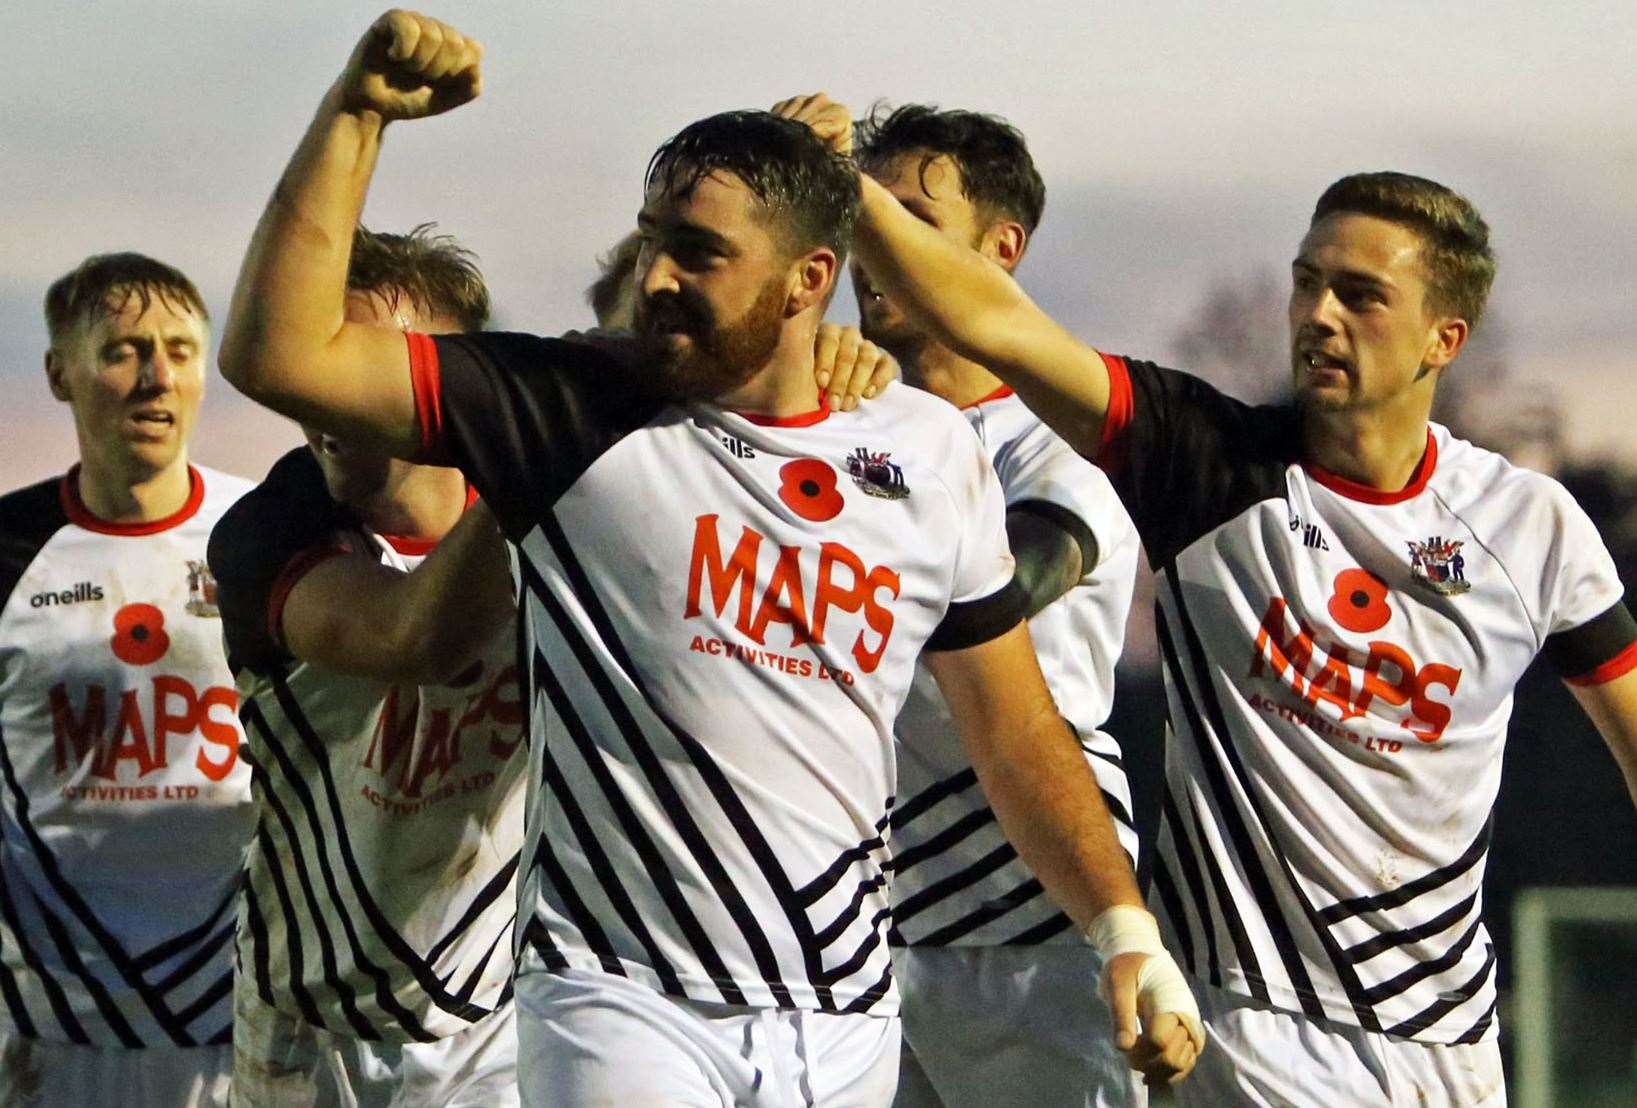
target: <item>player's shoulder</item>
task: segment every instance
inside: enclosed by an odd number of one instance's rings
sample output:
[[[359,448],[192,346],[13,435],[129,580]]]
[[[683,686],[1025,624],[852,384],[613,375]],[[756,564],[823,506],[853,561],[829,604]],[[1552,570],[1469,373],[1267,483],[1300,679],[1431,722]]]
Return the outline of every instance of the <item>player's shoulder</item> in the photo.
[[[62,503],[62,487],[63,477],[59,475],[0,495],[0,535],[51,533],[69,520]]]
[[[1573,497],[1561,483],[1551,476],[1512,462],[1503,455],[1456,436],[1441,424],[1430,424],[1429,429],[1433,448],[1437,453],[1434,471],[1429,484],[1452,509],[1460,513],[1507,514],[1523,511],[1561,508],[1574,505]]]
[[[961,411],[940,397],[911,385],[899,382],[886,389],[876,398],[861,405],[857,410],[861,422],[891,429],[905,441],[933,445],[963,444],[972,441],[972,430]]]
[[[203,488],[201,513],[219,515],[227,510],[242,497],[256,487],[255,481],[206,466],[194,464],[193,468],[198,475]]]

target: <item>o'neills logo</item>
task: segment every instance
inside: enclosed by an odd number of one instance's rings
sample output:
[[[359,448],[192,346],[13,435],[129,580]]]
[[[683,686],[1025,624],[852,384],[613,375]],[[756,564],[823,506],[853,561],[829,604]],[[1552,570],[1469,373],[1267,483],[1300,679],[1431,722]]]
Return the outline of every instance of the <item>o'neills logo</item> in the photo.
[[[893,628],[894,616],[878,597],[884,592],[890,600],[899,596],[900,574],[884,566],[869,567],[857,554],[838,542],[821,542],[814,566],[810,550],[805,560],[801,546],[776,545],[773,559],[762,558],[764,535],[744,525],[731,554],[724,559],[715,513],[698,516],[690,561],[685,618],[700,617],[705,589],[717,616],[734,604],[736,630],[758,645],[764,645],[770,624],[784,624],[791,628],[790,645],[825,644],[829,617],[834,610],[860,614],[877,641],[870,643],[867,631],[859,631],[850,649],[862,672],[873,673],[882,659]]]
[[[29,602],[31,607],[39,608],[57,605],[67,605],[89,601],[99,601],[105,599],[102,587],[89,581],[82,581],[67,589],[56,591],[47,591],[31,595]]]

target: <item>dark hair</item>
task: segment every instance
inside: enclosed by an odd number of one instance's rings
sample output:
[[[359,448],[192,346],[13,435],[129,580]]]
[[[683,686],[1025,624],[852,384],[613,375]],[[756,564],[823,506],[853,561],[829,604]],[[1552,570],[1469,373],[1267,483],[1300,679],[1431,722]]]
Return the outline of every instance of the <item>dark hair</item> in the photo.
[[[422,223],[406,234],[375,233],[360,225],[355,231],[347,281],[348,290],[377,294],[393,306],[402,295],[422,313],[452,319],[465,331],[478,331],[487,323],[490,311],[490,297],[474,255],[450,236],[434,234],[435,223]]]
[[[70,272],[51,283],[45,297],[44,308],[50,340],[55,344],[69,327],[102,316],[113,315],[123,311],[132,296],[137,297],[144,313],[155,298],[173,309],[188,309],[207,322],[208,312],[194,284],[178,269],[139,253],[119,252],[89,256]]]
[[[632,286],[638,257],[642,243],[638,232],[629,232],[607,253],[598,258],[599,275],[586,292],[586,297],[593,310],[599,326],[608,326],[623,297]]]
[[[1465,197],[1432,180],[1407,174],[1383,171],[1348,175],[1329,186],[1317,202],[1311,223],[1339,211],[1373,216],[1397,223],[1415,232],[1421,240],[1430,308],[1465,319],[1470,329],[1476,329],[1495,275],[1495,259],[1489,244],[1489,228],[1476,209]]]
[[[662,144],[650,160],[644,183],[649,190],[657,184],[667,193],[685,196],[705,177],[720,170],[737,176],[783,227],[788,247],[797,253],[821,244],[845,255],[858,214],[860,190],[852,160],[831,151],[806,125],[762,111],[730,111],[695,122]]]
[[[879,102],[855,128],[855,157],[868,172],[879,169],[904,153],[922,153],[921,174],[938,156],[948,156],[958,168],[963,195],[991,218],[1002,216],[1016,220],[1031,234],[1045,211],[1045,186],[1019,130],[998,116],[961,110],[939,110],[935,105],[909,104],[893,109]]]

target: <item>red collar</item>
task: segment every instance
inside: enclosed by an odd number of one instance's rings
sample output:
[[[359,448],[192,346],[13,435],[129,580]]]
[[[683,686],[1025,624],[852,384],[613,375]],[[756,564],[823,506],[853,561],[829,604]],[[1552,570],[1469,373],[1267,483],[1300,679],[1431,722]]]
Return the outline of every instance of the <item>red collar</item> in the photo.
[[[1429,427],[1425,450],[1407,484],[1398,491],[1386,491],[1361,484],[1331,472],[1314,463],[1303,462],[1303,467],[1318,483],[1347,498],[1369,504],[1382,505],[1396,504],[1415,498],[1424,490],[1435,469],[1437,461],[1437,447],[1435,439]]]
[[[205,492],[203,476],[192,464],[188,466],[190,485],[189,495],[182,506],[176,512],[157,520],[129,523],[106,521],[95,515],[84,503],[79,492],[77,480],[81,467],[77,462],[62,479],[59,489],[60,502],[69,520],[83,529],[101,534],[132,537],[156,534],[173,528],[192,518],[199,511]]]
[[[961,406],[961,410],[967,410],[997,400],[1006,398],[1014,395],[1013,389],[1003,384],[990,393],[976,400]]]

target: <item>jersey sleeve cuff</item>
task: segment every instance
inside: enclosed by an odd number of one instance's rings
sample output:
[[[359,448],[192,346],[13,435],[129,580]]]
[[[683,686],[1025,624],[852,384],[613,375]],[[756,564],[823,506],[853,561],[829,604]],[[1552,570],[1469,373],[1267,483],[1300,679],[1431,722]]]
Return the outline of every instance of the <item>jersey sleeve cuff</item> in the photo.
[[[288,650],[282,630],[282,619],[285,605],[290,593],[298,582],[315,567],[330,558],[348,553],[340,547],[313,547],[298,553],[289,560],[274,581],[269,593],[267,615],[267,633],[272,642],[282,650]]]
[[[1108,373],[1110,390],[1108,406],[1105,416],[1099,448],[1099,460],[1115,460],[1118,456],[1115,445],[1131,422],[1134,414],[1134,398],[1129,369],[1124,358],[1107,354],[1100,354]]]
[[[924,650],[956,650],[978,645],[998,637],[1022,622],[1027,611],[1026,596],[1014,579],[990,595],[971,601],[951,603],[942,621],[924,645]]]
[[[410,371],[419,441],[416,461],[422,464],[448,464],[444,435],[439,354],[435,340],[431,335],[412,331],[405,334],[409,355]]]
[[[1637,623],[1623,601],[1618,601],[1601,614],[1581,625],[1549,636],[1543,648],[1547,658],[1567,683],[1579,686],[1593,686],[1611,681],[1637,668]]]
[[[1078,514],[1061,504],[1051,501],[1035,499],[1021,501],[1008,506],[1008,511],[1026,512],[1048,521],[1071,537],[1080,551],[1082,577],[1096,567],[1098,559],[1098,547],[1095,537],[1087,524]]]

